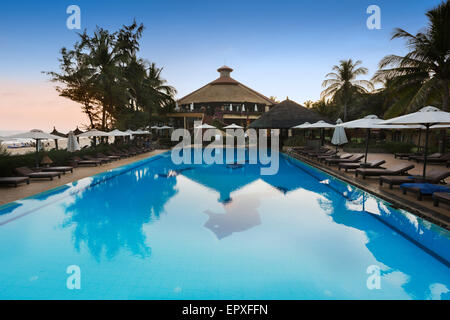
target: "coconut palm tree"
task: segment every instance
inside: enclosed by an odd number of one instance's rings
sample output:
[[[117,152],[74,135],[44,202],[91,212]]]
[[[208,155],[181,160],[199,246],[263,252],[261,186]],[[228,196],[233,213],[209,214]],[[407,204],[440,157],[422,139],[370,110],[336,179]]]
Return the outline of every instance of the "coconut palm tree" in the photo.
[[[363,67],[359,67],[363,62],[359,60],[353,63],[352,58],[348,60],[341,60],[339,65],[334,65],[332,69],[335,72],[328,73],[325,77],[329,79],[323,80],[322,87],[326,88],[321,94],[321,98],[327,101],[331,100],[334,102],[342,105],[344,113],[343,117],[345,122],[347,119],[347,108],[352,99],[355,94],[360,94],[369,92],[369,90],[373,90],[373,84],[367,80],[357,80],[356,78],[361,75],[364,75],[368,73],[368,69]]]
[[[373,80],[379,82],[389,81],[389,90],[396,95],[397,100],[387,112],[387,116],[395,116],[414,111],[427,103],[438,102],[443,110],[449,110],[450,84],[450,1],[445,1],[435,8],[425,13],[430,23],[426,29],[414,35],[400,28],[395,29],[392,39],[406,39],[409,52],[405,56],[389,55],[383,58],[379,64],[380,70],[374,75]]]

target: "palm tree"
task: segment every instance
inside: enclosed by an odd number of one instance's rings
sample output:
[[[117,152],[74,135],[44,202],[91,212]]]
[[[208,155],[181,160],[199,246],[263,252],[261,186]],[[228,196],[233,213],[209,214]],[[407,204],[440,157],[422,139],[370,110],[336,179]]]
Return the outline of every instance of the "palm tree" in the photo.
[[[430,24],[425,30],[414,35],[400,28],[395,29],[392,39],[400,38],[405,39],[410,50],[405,56],[391,55],[384,57],[379,64],[380,70],[374,75],[373,80],[378,82],[389,81],[390,86],[389,90],[395,93],[397,100],[387,112],[387,116],[396,116],[408,112],[414,111],[425,104],[437,101],[445,111],[449,109],[450,85],[450,2],[446,1],[426,13]]]
[[[355,94],[359,94],[366,93],[374,88],[372,82],[365,80],[356,80],[357,76],[368,74],[368,69],[363,67],[357,67],[363,63],[359,60],[355,62],[350,59],[348,60],[341,60],[339,65],[334,65],[332,69],[335,72],[328,73],[326,76],[327,79],[322,82],[322,87],[326,88],[321,94],[321,98],[328,101],[330,100],[343,105],[344,115],[343,117],[345,122],[347,119],[347,108],[352,99]]]

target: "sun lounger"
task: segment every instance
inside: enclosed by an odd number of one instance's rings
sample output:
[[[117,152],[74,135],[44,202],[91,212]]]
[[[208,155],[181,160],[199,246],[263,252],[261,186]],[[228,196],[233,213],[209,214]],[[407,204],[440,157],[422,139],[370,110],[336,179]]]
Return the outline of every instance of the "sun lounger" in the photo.
[[[348,159],[352,157],[354,155],[346,153],[338,157],[328,157],[324,159],[323,158],[324,162],[328,164],[329,162],[334,163],[338,163],[339,160]]]
[[[344,169],[346,173],[349,170],[351,170],[359,168],[362,166],[364,166],[366,168],[377,168],[379,167],[387,161],[383,160],[378,160],[376,161],[369,161],[366,163],[352,162],[348,163],[344,162],[339,163],[338,170]]]
[[[14,169],[15,172],[21,176],[23,176],[36,179],[49,178],[50,178],[51,181],[55,177],[61,178],[61,173],[59,172],[36,172],[27,167],[19,167]]]
[[[358,162],[365,157],[363,156],[365,155],[352,155],[351,157],[342,159],[336,158],[338,159],[329,158],[325,159],[325,162],[329,165],[344,163],[354,163]]]
[[[416,194],[417,194],[417,198],[420,202],[421,201],[423,197],[423,195],[431,195],[437,192],[442,192],[449,193],[450,191],[450,185],[445,186],[441,185],[426,183],[406,183],[399,186],[402,190],[404,195],[406,195],[408,191],[412,192]]]
[[[67,172],[69,172],[73,173],[73,167],[71,166],[55,166],[51,167],[43,167],[39,169],[43,172],[60,172],[64,174]]]
[[[14,187],[16,187],[21,183],[25,183],[29,184],[30,182],[30,178],[28,177],[0,177],[0,185],[14,185]]]
[[[108,163],[112,161],[112,160],[108,158],[104,158],[94,157],[89,155],[85,155],[84,157],[83,155],[83,159],[88,160],[95,160],[99,161],[103,164],[104,163]]]
[[[427,162],[430,163],[439,164],[441,163],[446,164],[450,159],[450,154],[446,154],[439,157],[427,158]],[[417,158],[416,161],[419,162],[424,162],[424,158]]]
[[[355,174],[355,176],[361,175],[364,180],[367,176],[375,176],[396,175],[404,175],[410,170],[414,168],[414,165],[403,164],[399,164],[394,166],[389,169],[375,168],[360,168],[356,169]]]
[[[427,156],[427,161],[433,160],[434,159],[438,159],[442,157],[443,155],[440,153],[435,153]],[[424,159],[424,156],[422,155],[418,156],[412,156],[411,155],[410,160],[415,160],[417,162],[422,161],[423,163]]]
[[[394,156],[395,159],[399,158],[400,159],[408,159],[409,161],[410,157],[415,156],[423,156],[420,154],[404,153],[395,153]]]
[[[450,192],[437,192],[433,193],[433,198],[434,206],[438,207],[440,202],[447,203],[445,204],[450,205]]]
[[[116,155],[110,156],[112,155],[106,155],[102,153],[98,153],[97,156],[99,158],[108,158],[112,160],[118,160],[122,157]]]
[[[77,163],[77,165],[92,165],[96,166],[101,164],[101,161],[97,160],[84,160],[78,157],[79,156],[74,156],[76,157],[73,157],[73,161]]]
[[[446,178],[450,176],[450,171],[443,169],[430,169],[424,180],[423,176],[380,176],[380,187],[384,182],[388,184],[390,189],[392,189],[393,185],[400,185],[404,183],[412,183],[425,182],[435,184],[443,183]]]

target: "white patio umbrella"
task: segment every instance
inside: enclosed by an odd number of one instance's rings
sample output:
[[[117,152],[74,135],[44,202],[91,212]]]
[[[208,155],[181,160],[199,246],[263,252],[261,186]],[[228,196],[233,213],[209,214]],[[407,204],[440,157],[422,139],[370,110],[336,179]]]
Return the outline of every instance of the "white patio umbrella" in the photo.
[[[151,129],[156,129],[156,130],[160,129],[160,127],[156,125],[154,126],[152,126]]]
[[[168,130],[173,129],[173,127],[164,125],[164,126],[158,128],[161,130]]]
[[[315,123],[304,127],[308,129],[321,129],[321,145],[323,145],[324,141],[324,133],[323,129],[328,128],[335,128],[335,125],[329,124],[322,120],[319,121]]]
[[[245,106],[246,105],[242,104],[242,112],[245,112]]]
[[[217,129],[217,128],[213,126],[206,123],[203,124],[196,127],[194,128],[197,129]]]
[[[108,132],[101,131],[96,129],[93,129],[88,131],[75,136],[79,138],[84,137],[93,137],[94,139],[94,146],[96,143],[96,137],[108,137],[112,135]]]
[[[336,145],[336,151],[339,145],[342,145],[348,143],[348,139],[347,139],[344,127],[342,127],[338,126],[338,125],[343,123],[341,119],[336,120],[336,124],[335,128],[331,142],[334,145]]]
[[[148,131],[144,130],[137,130],[133,132],[133,134],[138,135],[145,135],[152,134]]]
[[[234,122],[233,124],[223,127],[225,129],[243,129],[243,127],[235,124]]]
[[[92,130],[87,131],[76,136],[79,137],[108,137],[112,135],[108,132],[101,131],[96,129],[92,129]]]
[[[4,138],[9,139],[32,139],[36,140],[36,167],[39,167],[38,153],[39,149],[39,142],[42,140],[55,140],[62,139],[62,137],[47,133],[46,133],[41,130],[37,129],[34,129],[28,132],[17,134],[6,137]]]
[[[292,127],[292,129],[304,129],[308,128],[311,124],[312,123],[307,122],[303,123],[303,124]]]
[[[428,106],[421,109],[417,112],[398,117],[382,122],[383,125],[391,126],[400,125],[421,125],[425,126],[426,130],[426,134],[424,156],[423,176],[425,179],[426,173],[427,158],[428,148],[428,143],[429,133],[430,127],[434,128],[438,125],[450,125],[450,113],[442,111],[434,106]]]
[[[257,104],[255,104],[254,109],[255,112],[258,112],[258,109]]]
[[[72,130],[68,134],[67,151],[72,152],[74,152],[80,150],[80,148],[77,140]]]
[[[403,125],[393,125],[391,126],[380,124],[384,122],[384,120],[379,118],[375,115],[369,115],[363,118],[347,122],[337,125],[337,127],[340,127],[352,129],[366,129],[367,131],[366,143],[365,152],[365,163],[367,163],[367,159],[368,149],[370,137],[370,130],[373,129],[411,129],[414,127]]]
[[[116,137],[121,136],[129,136],[129,134],[125,132],[121,131],[117,129],[115,129],[111,131],[110,130],[109,135],[112,136]]]

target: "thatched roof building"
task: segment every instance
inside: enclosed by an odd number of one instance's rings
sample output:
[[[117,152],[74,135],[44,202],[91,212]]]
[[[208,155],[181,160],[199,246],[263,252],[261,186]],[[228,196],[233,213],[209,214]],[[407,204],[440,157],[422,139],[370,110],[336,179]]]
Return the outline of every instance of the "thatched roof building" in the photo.
[[[178,105],[182,106],[185,105],[189,105],[193,102],[195,105],[202,104],[213,104],[217,103],[227,105],[231,103],[243,104],[244,103],[253,108],[254,104],[265,106],[270,106],[274,104],[274,102],[265,96],[233,79],[229,74],[234,70],[226,65],[216,70],[220,73],[220,77],[213,81],[198,89],[178,100]]]
[[[306,108],[291,100],[287,99],[286,100],[272,107],[268,112],[264,113],[261,117],[250,124],[250,128],[261,129],[288,129],[306,122],[313,123],[322,120],[329,122],[329,120],[311,110]]]

